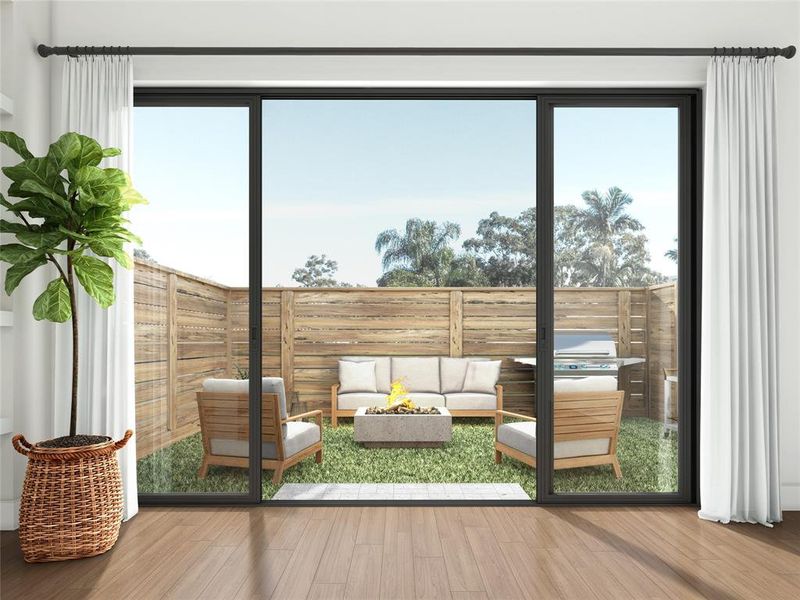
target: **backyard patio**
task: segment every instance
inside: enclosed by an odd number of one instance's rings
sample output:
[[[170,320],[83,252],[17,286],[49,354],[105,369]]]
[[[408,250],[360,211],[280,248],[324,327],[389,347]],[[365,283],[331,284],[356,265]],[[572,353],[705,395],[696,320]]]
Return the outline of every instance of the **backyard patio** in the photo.
[[[284,378],[290,415],[320,409],[327,415],[323,432],[324,462],[307,459],[285,471],[282,484],[518,484],[531,498],[535,497],[535,470],[507,456],[500,465],[494,463],[494,423],[491,419],[454,418],[452,440],[441,448],[365,448],[354,442],[352,420],[342,419],[338,428],[329,427],[330,389],[338,380],[338,360],[345,355],[484,357],[502,361],[503,409],[533,417],[536,390],[534,369],[513,359],[535,356],[536,309],[535,288],[266,288],[262,292],[263,375]],[[143,493],[246,492],[247,470],[213,465],[203,480],[197,474],[203,455],[196,395],[206,379],[247,378],[248,328],[248,289],[231,288],[149,262],[135,262],[137,445],[139,491]],[[665,437],[664,424],[676,424],[676,391],[665,385],[665,371],[677,365],[675,327],[676,285],[670,283],[642,288],[560,288],[556,290],[556,329],[607,333],[613,340],[617,357],[642,359],[619,371],[619,388],[625,392],[617,451],[624,477],[616,479],[610,466],[583,467],[556,471],[555,491],[586,492],[667,492],[677,490],[677,435],[672,429]],[[263,498],[272,498],[281,486],[272,484],[270,471],[263,472]],[[673,398],[664,415],[664,393]]]

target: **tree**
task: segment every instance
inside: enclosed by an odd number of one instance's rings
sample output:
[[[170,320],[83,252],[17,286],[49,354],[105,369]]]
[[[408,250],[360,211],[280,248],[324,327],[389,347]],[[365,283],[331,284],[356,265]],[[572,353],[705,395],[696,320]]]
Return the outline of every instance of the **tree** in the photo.
[[[460,227],[456,223],[450,222],[439,224],[434,221],[415,218],[407,220],[403,234],[394,229],[385,230],[378,235],[375,244],[376,252],[383,253],[382,262],[384,273],[378,280],[378,286],[390,286],[407,285],[439,287],[447,285],[448,276],[456,256],[450,244],[460,236]]]
[[[134,248],[133,254],[134,258],[147,262],[154,263],[158,262],[152,257],[144,248]]]
[[[496,210],[479,222],[475,237],[466,240],[463,245],[466,251],[474,254],[476,264],[484,276],[488,285],[494,287],[534,286],[536,279],[536,213],[534,208],[524,210],[518,217],[502,216]]]
[[[676,247],[668,250],[664,255],[667,258],[671,260],[676,263],[678,262],[678,251],[677,247],[678,239],[674,237],[673,241],[676,245]]]
[[[292,279],[298,283],[301,287],[351,287],[349,284],[337,281],[335,277],[338,270],[338,263],[323,254],[321,255],[311,255],[306,261],[304,267],[295,269],[292,275]]]
[[[145,203],[145,199],[133,188],[127,174],[118,169],[98,167],[104,158],[120,155],[119,148],[102,148],[94,139],[75,133],[66,133],[50,146],[45,157],[34,157],[23,139],[12,132],[0,132],[0,142],[15,151],[23,160],[18,165],[3,167],[2,172],[12,181],[7,195],[20,199],[13,203],[0,194],[0,204],[16,217],[15,221],[0,220],[0,232],[14,234],[18,242],[0,246],[0,260],[11,264],[5,279],[5,292],[10,295],[27,275],[48,264],[56,276],[33,303],[34,319],[61,323],[72,320],[72,386],[69,436],[76,436],[78,393],[78,320],[76,294],[79,284],[103,309],[111,306],[115,300],[113,268],[100,257],[112,258],[127,269],[133,262],[123,247],[129,242],[142,242],[127,229],[125,215],[133,205]]]

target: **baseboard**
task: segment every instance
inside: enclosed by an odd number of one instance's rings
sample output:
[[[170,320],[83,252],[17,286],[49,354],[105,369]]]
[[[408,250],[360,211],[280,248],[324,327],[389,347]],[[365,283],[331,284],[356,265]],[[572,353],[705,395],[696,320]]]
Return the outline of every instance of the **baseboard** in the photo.
[[[783,484],[781,487],[781,506],[782,510],[791,511],[800,511],[800,483],[793,483],[789,484]]]
[[[5,531],[10,531],[18,529],[18,522],[20,501],[17,499],[15,500],[4,500],[0,501],[0,530]]]

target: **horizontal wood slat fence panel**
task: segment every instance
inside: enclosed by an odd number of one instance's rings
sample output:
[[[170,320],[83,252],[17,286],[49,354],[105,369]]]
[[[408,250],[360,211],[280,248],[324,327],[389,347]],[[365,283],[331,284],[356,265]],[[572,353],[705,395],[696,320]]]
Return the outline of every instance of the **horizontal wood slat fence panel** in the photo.
[[[500,383],[504,386],[504,406],[509,410],[533,415],[535,396],[534,369],[513,362],[513,356],[535,356],[536,319],[535,288],[264,288],[262,294],[263,375],[284,377],[290,401],[303,410],[321,409],[328,413],[331,385],[337,382],[339,357],[353,355],[489,357],[503,360]],[[206,378],[247,376],[249,292],[242,288],[230,288],[158,265],[137,260],[135,267],[137,454],[140,458],[199,430],[195,395]],[[614,338],[620,356],[645,357],[646,363],[629,368],[621,384],[626,393],[624,414],[660,418],[663,395],[663,369],[675,366],[675,285],[669,284],[652,288],[567,288],[555,290],[555,328],[608,331]]]

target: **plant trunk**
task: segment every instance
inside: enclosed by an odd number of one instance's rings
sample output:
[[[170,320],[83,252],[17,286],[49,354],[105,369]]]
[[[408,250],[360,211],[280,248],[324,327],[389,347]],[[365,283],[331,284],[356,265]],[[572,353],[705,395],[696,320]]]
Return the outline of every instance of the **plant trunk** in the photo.
[[[78,376],[79,374],[78,321],[76,297],[73,276],[73,269],[71,257],[67,258],[67,268],[68,288],[70,300],[72,331],[72,371],[71,402],[70,421],[69,436],[76,436],[78,400]]]

